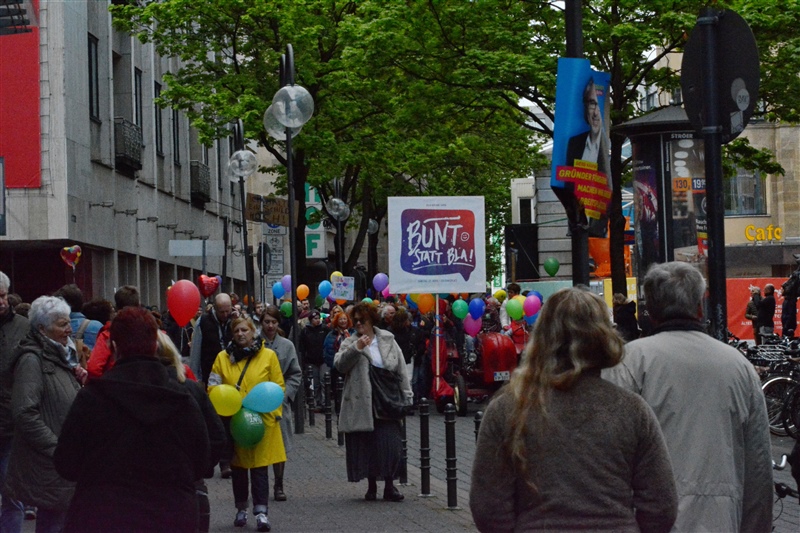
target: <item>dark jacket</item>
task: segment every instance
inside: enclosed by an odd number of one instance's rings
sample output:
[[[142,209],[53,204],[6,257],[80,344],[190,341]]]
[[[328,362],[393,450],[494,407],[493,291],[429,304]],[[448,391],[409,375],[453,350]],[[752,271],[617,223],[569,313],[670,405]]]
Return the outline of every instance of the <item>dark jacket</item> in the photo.
[[[758,312],[756,321],[759,327],[765,327],[774,328],[774,316],[776,307],[776,303],[773,293],[762,298],[760,302],[757,303]]]
[[[301,359],[303,364],[320,365],[324,363],[323,353],[325,340],[330,330],[328,327],[321,324],[317,326],[307,325],[301,332],[299,340]]]
[[[200,369],[202,376],[199,376],[203,383],[208,383],[208,377],[215,360],[220,351],[224,350],[232,339],[232,335],[230,327],[230,319],[224,324],[220,324],[213,309],[202,316],[196,328],[201,331],[200,362]]]
[[[411,325],[402,329],[391,329],[396,341],[402,352],[406,364],[410,364],[415,358],[418,344],[416,331]]]
[[[13,363],[14,372],[11,407],[14,426],[14,436],[4,495],[44,509],[60,511],[66,511],[74,491],[74,484],[61,477],[53,464],[53,456],[64,421],[80,387],[61,347],[31,327],[15,352]]]
[[[334,369],[334,361],[335,355],[338,351],[341,344],[345,339],[355,334],[355,330],[351,328],[347,330],[346,334],[337,329],[332,329],[325,338],[323,353],[325,363],[329,368]]]
[[[13,310],[9,308],[9,312],[0,318],[0,437],[9,437],[13,435],[13,428],[11,410],[11,393],[13,381],[13,368],[12,364],[14,351],[19,343],[29,331],[29,322],[25,317],[15,314]]]
[[[197,505],[194,482],[202,477],[209,463],[209,436],[200,409],[190,393],[178,382],[169,378],[166,368],[156,359],[149,357],[127,357],[122,359],[100,379],[89,383],[78,395],[66,421],[55,454],[55,463],[59,473],[66,478],[78,482],[69,512],[64,532],[124,531],[129,532],[147,531],[194,532],[197,524]]]

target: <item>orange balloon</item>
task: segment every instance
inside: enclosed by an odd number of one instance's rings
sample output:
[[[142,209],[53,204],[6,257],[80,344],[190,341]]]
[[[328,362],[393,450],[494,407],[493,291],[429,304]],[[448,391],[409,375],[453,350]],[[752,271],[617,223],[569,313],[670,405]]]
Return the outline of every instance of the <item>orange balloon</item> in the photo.
[[[338,299],[337,298],[336,303],[340,305],[344,305],[347,301],[348,300],[342,299]]]
[[[306,300],[309,294],[309,288],[308,286],[304,284],[300,284],[297,288],[297,298],[301,300]]]
[[[424,294],[420,294],[416,302],[421,313],[427,313],[431,311],[434,307],[435,301],[433,295],[426,293]]]

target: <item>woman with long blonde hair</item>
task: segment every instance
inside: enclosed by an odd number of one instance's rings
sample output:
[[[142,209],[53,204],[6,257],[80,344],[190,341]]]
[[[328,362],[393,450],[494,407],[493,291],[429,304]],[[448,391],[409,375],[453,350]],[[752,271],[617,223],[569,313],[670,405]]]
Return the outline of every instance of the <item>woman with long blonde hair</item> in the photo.
[[[600,371],[621,361],[624,344],[610,321],[608,309],[602,299],[584,288],[569,288],[551,295],[544,305],[521,364],[506,387],[490,402],[481,424],[472,475],[470,505],[475,522],[480,531],[502,531],[574,529],[629,531],[669,531],[677,515],[677,498],[670,462],[658,422],[652,411],[641,398],[601,379]]]

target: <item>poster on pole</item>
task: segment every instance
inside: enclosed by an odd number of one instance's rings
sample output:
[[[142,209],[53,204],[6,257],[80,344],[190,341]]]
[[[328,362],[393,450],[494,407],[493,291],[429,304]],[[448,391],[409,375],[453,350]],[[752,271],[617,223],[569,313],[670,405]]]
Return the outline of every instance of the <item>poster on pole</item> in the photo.
[[[427,293],[484,292],[486,287],[485,214],[483,197],[392,197],[388,198],[389,266],[390,287],[393,293]]]
[[[565,206],[577,203],[585,214],[589,227],[590,236],[605,237],[607,225],[607,211],[613,188],[610,172],[610,144],[608,136],[609,114],[608,102],[610,79],[610,74],[593,70],[588,60],[575,58],[559,58],[556,89],[556,100],[551,179],[551,187]]]
[[[354,300],[355,294],[354,288],[355,288],[355,277],[333,275],[331,278],[332,289],[329,296],[335,300],[345,300],[350,301]]]

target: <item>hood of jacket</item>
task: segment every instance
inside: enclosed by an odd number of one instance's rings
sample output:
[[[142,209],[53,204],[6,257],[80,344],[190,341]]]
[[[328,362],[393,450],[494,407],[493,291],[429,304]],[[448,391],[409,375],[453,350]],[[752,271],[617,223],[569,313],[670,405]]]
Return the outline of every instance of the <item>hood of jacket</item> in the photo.
[[[49,361],[58,366],[70,369],[69,365],[62,347],[58,346],[32,325],[27,334],[20,342],[13,354],[8,368],[13,368],[21,356],[27,353],[36,353],[44,360]]]
[[[129,356],[117,361],[114,367],[103,375],[101,379],[91,381],[87,387],[107,399],[136,420],[145,425],[162,423],[167,419],[183,416],[182,412],[186,409],[186,401],[191,398],[184,388],[176,381],[170,379],[167,369],[160,361],[152,357]]]

